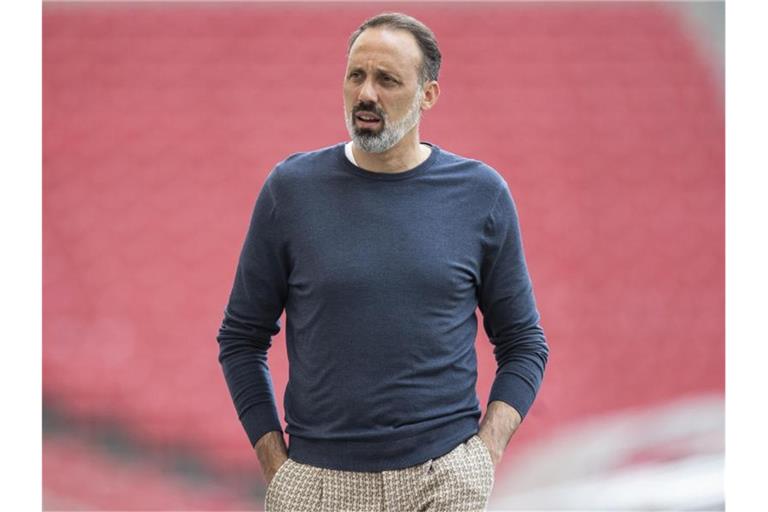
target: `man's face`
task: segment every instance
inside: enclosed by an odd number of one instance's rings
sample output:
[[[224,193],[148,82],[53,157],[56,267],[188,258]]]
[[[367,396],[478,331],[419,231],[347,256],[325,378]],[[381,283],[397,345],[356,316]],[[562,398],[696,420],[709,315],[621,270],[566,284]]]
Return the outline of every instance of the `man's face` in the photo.
[[[368,29],[361,33],[350,50],[344,83],[344,101],[346,125],[352,140],[364,151],[376,153],[386,151],[396,144],[409,132],[417,126],[420,118],[423,91],[419,83],[419,71],[422,59],[421,51],[415,39],[409,32],[380,27]]]

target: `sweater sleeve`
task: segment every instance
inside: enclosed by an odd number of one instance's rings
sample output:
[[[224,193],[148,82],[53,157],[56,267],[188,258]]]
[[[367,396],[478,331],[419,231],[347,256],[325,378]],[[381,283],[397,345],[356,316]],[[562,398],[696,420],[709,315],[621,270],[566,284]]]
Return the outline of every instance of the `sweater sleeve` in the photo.
[[[516,207],[506,182],[503,186],[487,218],[483,234],[484,249],[479,290],[478,304],[483,315],[483,326],[490,341],[494,346],[494,355],[498,366],[488,402],[499,400],[511,405],[524,418],[532,404],[540,386],[548,357],[548,347],[543,330],[539,324],[540,316],[536,306],[532,286],[525,259]]]
[[[253,447],[264,433],[275,430],[282,432],[274,395],[272,381],[267,362],[267,351],[271,345],[271,338],[281,330],[280,320],[287,294],[288,264],[277,205],[273,191],[274,169],[268,177],[257,198],[236,270],[234,282],[217,339],[219,346],[219,359],[237,414]]]

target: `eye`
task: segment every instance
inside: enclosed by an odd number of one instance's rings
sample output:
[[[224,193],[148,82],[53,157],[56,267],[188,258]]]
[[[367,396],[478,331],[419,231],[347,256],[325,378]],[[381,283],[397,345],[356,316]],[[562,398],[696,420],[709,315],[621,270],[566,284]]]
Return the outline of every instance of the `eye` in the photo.
[[[384,75],[380,78],[384,84],[389,87],[397,85],[399,82],[391,76]]]

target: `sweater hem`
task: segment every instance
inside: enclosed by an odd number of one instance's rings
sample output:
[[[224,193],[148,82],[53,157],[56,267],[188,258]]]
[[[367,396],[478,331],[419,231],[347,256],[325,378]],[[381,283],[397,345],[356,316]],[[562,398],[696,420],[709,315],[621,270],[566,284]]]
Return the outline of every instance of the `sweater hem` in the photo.
[[[289,442],[288,457],[297,462],[327,469],[364,472],[378,472],[386,470],[395,470],[417,465],[446,454],[479,431],[478,418],[474,415],[462,418],[432,430],[397,440],[363,441],[308,439],[289,434]]]

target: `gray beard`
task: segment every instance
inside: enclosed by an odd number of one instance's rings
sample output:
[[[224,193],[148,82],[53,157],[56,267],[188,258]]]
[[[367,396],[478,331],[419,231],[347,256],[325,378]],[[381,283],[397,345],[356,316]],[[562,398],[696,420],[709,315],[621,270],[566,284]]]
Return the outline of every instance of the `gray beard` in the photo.
[[[412,129],[417,125],[420,119],[420,102],[423,89],[419,87],[415,95],[409,111],[406,116],[399,121],[390,123],[389,118],[384,114],[382,119],[383,127],[379,133],[372,133],[364,132],[356,127],[354,123],[354,118],[350,112],[345,111],[345,119],[348,132],[354,144],[364,151],[371,153],[381,153],[387,151],[395,145]]]

